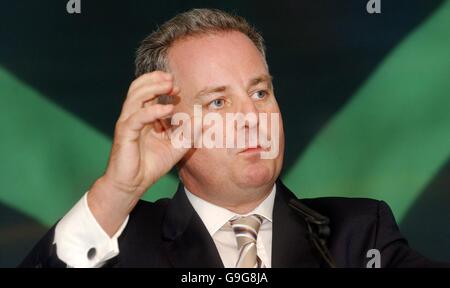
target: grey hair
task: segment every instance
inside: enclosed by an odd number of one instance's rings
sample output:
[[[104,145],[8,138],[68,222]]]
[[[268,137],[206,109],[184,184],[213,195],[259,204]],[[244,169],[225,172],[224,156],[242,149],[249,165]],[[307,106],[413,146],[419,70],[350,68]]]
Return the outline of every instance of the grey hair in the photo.
[[[233,15],[217,9],[194,9],[178,14],[166,22],[144,39],[137,50],[135,61],[135,77],[157,70],[167,71],[167,54],[170,47],[176,41],[186,37],[212,33],[235,31],[241,32],[249,38],[260,52],[265,60],[266,55],[264,41],[262,35],[241,16]]]

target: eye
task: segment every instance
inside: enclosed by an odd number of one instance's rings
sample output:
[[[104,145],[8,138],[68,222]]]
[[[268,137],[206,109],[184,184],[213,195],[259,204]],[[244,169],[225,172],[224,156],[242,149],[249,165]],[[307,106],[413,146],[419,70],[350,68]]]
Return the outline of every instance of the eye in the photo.
[[[218,99],[216,99],[212,101],[208,104],[208,107],[212,109],[220,109],[224,106],[225,102],[225,100],[220,98]]]
[[[264,90],[259,90],[255,92],[254,92],[251,97],[256,100],[260,100],[265,98],[268,94],[268,92]]]

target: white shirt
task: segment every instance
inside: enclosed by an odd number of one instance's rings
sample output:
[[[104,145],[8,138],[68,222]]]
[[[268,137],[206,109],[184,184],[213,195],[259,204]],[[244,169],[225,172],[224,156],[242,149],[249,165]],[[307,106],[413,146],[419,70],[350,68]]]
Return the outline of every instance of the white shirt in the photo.
[[[119,254],[118,239],[128,223],[128,217],[113,237],[109,236],[98,223],[88,207],[87,200],[87,193],[86,193],[61,220],[56,226],[55,231],[54,241],[58,258],[65,262],[70,267],[80,267],[91,268],[100,267],[108,260]],[[237,242],[233,231],[229,228],[222,227],[225,223],[234,217],[255,214],[263,216],[264,220],[260,228],[257,240],[257,253],[266,267],[271,268],[272,220],[272,215],[276,188],[275,184],[270,194],[260,205],[251,212],[245,215],[239,215],[228,210],[210,203],[185,190],[187,196],[195,210],[202,220],[213,239],[225,268],[234,267],[238,257]],[[95,253],[90,252],[95,249]]]
[[[272,191],[261,204],[248,214],[240,215],[221,207],[208,202],[198,197],[191,193],[185,188],[186,194],[193,207],[202,220],[208,231],[214,241],[225,268],[234,268],[237,261],[239,252],[237,246],[237,241],[234,232],[230,226],[223,226],[232,218],[254,214],[258,214],[264,218],[257,237],[257,254],[267,268],[271,268],[272,234],[272,222],[273,210],[276,188],[274,184]]]
[[[69,267],[90,268],[100,267],[108,260],[119,254],[118,242],[118,238],[126,226],[129,216],[125,221],[113,237],[110,237],[103,229],[92,214],[87,203],[87,192],[76,204],[58,223],[55,229],[54,241],[58,258],[65,262]],[[88,253],[93,247],[95,250],[95,255],[91,258],[88,257]]]

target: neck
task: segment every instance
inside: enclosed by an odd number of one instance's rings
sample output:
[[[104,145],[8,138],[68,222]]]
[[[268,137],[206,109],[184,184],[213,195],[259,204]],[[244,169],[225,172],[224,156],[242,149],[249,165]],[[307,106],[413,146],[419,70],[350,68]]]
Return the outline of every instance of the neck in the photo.
[[[229,187],[234,185],[197,185],[199,184],[183,180],[184,186],[194,195],[204,200],[217,206],[222,207],[238,214],[246,214],[252,211],[262,203],[268,196],[273,189],[274,183],[269,183],[260,187],[251,187],[247,188],[235,187]]]
[[[229,204],[225,203],[222,205],[214,204],[223,207],[237,214],[242,214],[240,215],[246,214],[252,211],[262,203],[269,195],[272,189],[271,187],[269,190],[260,197],[254,201],[253,201],[246,203],[236,203],[232,204],[232,203]]]

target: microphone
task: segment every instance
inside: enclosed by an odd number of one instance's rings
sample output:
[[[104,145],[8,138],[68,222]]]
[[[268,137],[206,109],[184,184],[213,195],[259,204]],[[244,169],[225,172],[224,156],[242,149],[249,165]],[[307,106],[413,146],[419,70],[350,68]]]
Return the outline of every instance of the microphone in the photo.
[[[313,245],[318,251],[320,255],[325,262],[329,268],[336,268],[335,262],[326,244],[326,240],[330,235],[329,220],[330,219],[326,217],[311,209],[302,203],[298,199],[292,198],[289,202],[289,206],[295,210],[306,222],[310,238]]]

